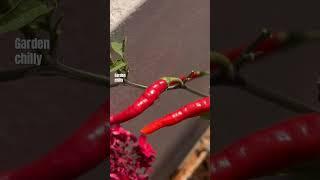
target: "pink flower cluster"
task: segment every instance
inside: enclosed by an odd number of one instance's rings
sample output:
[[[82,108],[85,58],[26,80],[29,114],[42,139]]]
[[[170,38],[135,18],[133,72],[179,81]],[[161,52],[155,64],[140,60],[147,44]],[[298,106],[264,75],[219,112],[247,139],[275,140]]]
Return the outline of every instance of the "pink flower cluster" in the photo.
[[[152,147],[147,141],[146,136],[140,136],[138,140],[135,135],[121,127],[120,124],[110,128],[110,180],[147,180],[151,172],[152,161],[154,162],[156,154]]]

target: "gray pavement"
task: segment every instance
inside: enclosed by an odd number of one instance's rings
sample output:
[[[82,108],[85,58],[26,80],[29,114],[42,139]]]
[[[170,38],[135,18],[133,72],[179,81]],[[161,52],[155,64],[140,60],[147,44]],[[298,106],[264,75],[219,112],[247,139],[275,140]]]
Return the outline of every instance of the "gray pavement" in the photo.
[[[160,1],[154,0],[149,0],[135,13],[128,20],[126,24],[122,27],[128,39],[127,53],[129,64],[131,70],[129,79],[133,81],[145,84],[149,84],[153,81],[163,76],[172,76],[181,74],[185,74],[193,70],[209,70],[209,58],[208,54],[209,50],[209,0],[202,0],[198,1],[188,0],[177,0],[173,1],[169,0]],[[150,141],[158,153],[154,169],[154,176],[150,179],[161,180],[168,179],[195,141],[208,126],[207,121],[194,118],[173,127],[166,128],[156,133],[150,137]],[[139,129],[149,122],[164,115],[190,101],[197,99],[198,97],[183,90],[166,92],[151,108],[131,122],[126,123],[125,127],[137,133]],[[131,103],[143,92],[139,88],[121,87],[111,88],[111,112],[114,113],[119,111]],[[190,83],[191,86],[203,92],[209,93],[209,78],[203,78]]]

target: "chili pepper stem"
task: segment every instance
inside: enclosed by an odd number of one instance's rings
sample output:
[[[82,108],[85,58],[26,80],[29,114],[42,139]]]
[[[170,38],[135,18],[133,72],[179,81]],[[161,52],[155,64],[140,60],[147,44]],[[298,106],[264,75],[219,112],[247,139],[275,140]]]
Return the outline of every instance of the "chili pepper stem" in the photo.
[[[206,94],[197,90],[194,89],[188,86],[184,85],[182,88],[192,93],[201,97],[206,97],[210,95],[208,94]]]
[[[165,80],[168,84],[168,87],[170,87],[170,84],[176,82],[174,83],[178,83],[179,86],[183,86],[184,84],[184,83],[180,78],[174,77],[162,77],[161,79]]]
[[[125,78],[124,80],[124,84],[130,85],[134,87],[136,87],[142,89],[146,89],[147,87],[147,86],[137,83],[130,81],[129,80]]]

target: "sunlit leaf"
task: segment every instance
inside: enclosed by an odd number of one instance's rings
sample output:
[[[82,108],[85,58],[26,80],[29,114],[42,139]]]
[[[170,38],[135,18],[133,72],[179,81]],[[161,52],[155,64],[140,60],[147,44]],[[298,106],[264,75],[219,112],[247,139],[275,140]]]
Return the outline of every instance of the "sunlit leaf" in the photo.
[[[127,67],[127,63],[125,61],[121,60],[118,60],[114,61],[111,65],[110,69],[110,73],[113,73],[117,71],[126,71]]]
[[[120,57],[123,57],[124,56],[123,43],[115,42],[111,42],[111,47],[113,51],[117,53]]]

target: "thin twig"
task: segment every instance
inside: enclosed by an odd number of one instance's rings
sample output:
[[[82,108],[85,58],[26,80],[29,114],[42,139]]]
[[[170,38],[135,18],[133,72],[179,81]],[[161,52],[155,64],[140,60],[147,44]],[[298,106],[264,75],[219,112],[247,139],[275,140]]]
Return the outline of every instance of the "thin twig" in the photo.
[[[90,72],[88,72],[71,67],[62,64],[59,64],[55,65],[48,65],[32,66],[26,67],[7,70],[0,71],[0,81],[9,81],[16,80],[24,78],[28,76],[38,76],[36,75],[45,76],[62,76],[84,81],[92,83],[95,83],[99,85],[107,86],[108,80],[108,78],[104,76],[95,74]]]
[[[211,95],[207,94],[204,93],[194,89],[188,86],[185,85],[181,87],[181,88],[186,90],[192,93],[202,97],[207,97]]]
[[[184,89],[188,91],[201,97],[206,97],[210,96],[210,95],[200,92],[199,91],[189,87],[189,86],[184,85],[182,86],[173,86],[168,88],[168,90],[179,89]],[[115,83],[110,85],[110,87],[115,87],[119,85],[128,85],[142,89],[145,89],[149,86],[144,85],[139,83],[133,82],[125,78],[123,79],[123,83]]]
[[[146,89],[147,87],[147,86],[133,82],[129,81],[128,79],[124,79],[124,84],[128,84],[128,85],[142,89]]]
[[[249,58],[245,56],[247,56],[251,53],[253,53],[255,49],[260,43],[264,41],[268,38],[270,37],[271,33],[272,32],[266,29],[262,29],[261,34],[257,37],[255,41],[247,47],[239,58],[239,60],[235,61],[235,69],[238,70],[239,70],[240,66],[242,66]]]
[[[89,72],[77,69],[63,64],[58,62],[56,68],[61,71],[71,75],[79,79],[84,80],[95,82],[99,84],[107,86],[107,85],[109,82],[109,78],[105,76],[96,74]]]
[[[301,113],[320,112],[320,110],[302,103],[294,99],[266,89],[258,86],[253,83],[247,81],[243,81],[243,84],[238,86],[239,88],[248,92],[256,96],[264,99],[274,103],[292,111],[299,113]]]
[[[26,74],[36,76],[34,75],[49,76],[61,76],[79,80],[99,84],[97,85],[107,86],[109,82],[109,78],[105,76],[92,73],[68,66],[59,62],[55,64],[51,65],[31,66],[32,67],[13,69],[15,70],[0,71],[0,81],[5,81],[16,80],[25,77]],[[146,89],[148,86],[130,81],[127,79],[122,79],[125,81],[122,83],[116,83],[110,84],[110,87],[115,87],[119,85],[128,85],[142,89]],[[189,87],[184,85],[184,86],[172,88],[169,88],[169,90],[180,88],[202,97],[206,97],[210,95],[208,95],[193,89]]]
[[[123,84],[124,83],[112,83],[111,85],[110,83],[110,88],[115,87],[116,87]]]
[[[17,80],[22,78],[26,76],[31,74],[35,70],[40,68],[40,66],[30,66],[28,67],[19,68],[0,71],[0,81],[8,81]]]

